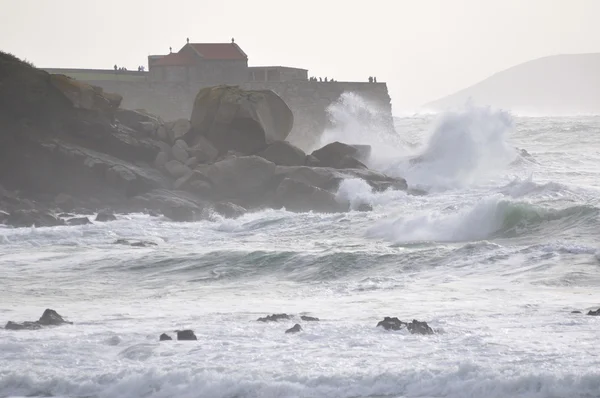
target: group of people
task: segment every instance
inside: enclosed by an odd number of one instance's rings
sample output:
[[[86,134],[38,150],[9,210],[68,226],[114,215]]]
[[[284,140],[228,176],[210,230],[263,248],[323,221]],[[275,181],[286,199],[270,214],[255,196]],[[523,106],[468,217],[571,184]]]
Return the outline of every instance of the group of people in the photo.
[[[310,81],[318,82],[316,81],[323,82],[337,82],[333,78],[329,79],[326,76],[324,79],[320,77],[319,78],[315,77],[310,77],[309,80]]]
[[[372,76],[369,76],[368,80],[370,84],[371,83],[377,83],[377,78]]]
[[[127,71],[129,70],[125,67],[118,67],[118,66],[116,63],[114,66],[114,70],[117,71]],[[141,65],[140,67],[139,65],[137,71],[140,72],[144,72],[145,70],[145,66]]]

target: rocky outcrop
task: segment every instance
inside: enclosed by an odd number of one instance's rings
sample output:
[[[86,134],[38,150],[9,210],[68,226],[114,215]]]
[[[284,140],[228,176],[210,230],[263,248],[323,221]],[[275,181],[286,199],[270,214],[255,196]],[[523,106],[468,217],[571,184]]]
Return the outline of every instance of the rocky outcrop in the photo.
[[[257,321],[262,322],[276,322],[282,320],[288,320],[292,318],[292,316],[284,313],[279,313],[281,314],[274,314],[263,317],[258,318]]]
[[[277,165],[284,166],[303,166],[306,162],[306,154],[299,148],[286,141],[276,141],[270,145],[264,150],[257,155]]]
[[[339,169],[343,169],[347,168],[351,169],[356,168],[364,169],[368,168],[361,162],[368,160],[371,150],[370,146],[364,145],[350,145],[339,142],[334,142],[323,147],[313,152],[312,156],[319,160],[319,165],[323,167],[330,167]]]
[[[191,129],[185,140],[191,143],[195,135],[201,135],[205,137],[217,148],[220,153],[225,153],[229,150],[234,150],[247,155],[255,153],[273,142],[285,140],[293,126],[293,114],[283,100],[272,91],[245,91],[233,86],[219,86],[201,89],[195,100],[191,118]]]
[[[285,331],[286,334],[294,333],[298,333],[298,332],[302,331],[302,329],[301,325],[297,324],[296,323],[293,327]]]
[[[177,331],[177,340],[182,341],[186,341],[197,340],[196,336],[192,330],[185,330],[181,331]]]
[[[324,213],[334,213],[348,211],[348,206],[337,201],[334,194],[301,181],[285,178],[279,185],[275,193],[275,206],[284,208],[289,211],[296,212],[305,212],[312,211]]]
[[[33,209],[29,210],[17,210],[8,215],[3,222],[7,225],[15,227],[50,227],[62,225],[66,225],[64,221],[44,211]]]
[[[5,329],[12,330],[36,330],[41,328],[44,326],[57,326],[65,324],[72,324],[72,322],[65,321],[57,312],[51,309],[46,309],[42,315],[39,320],[32,322],[26,321],[28,322],[18,323],[10,321],[6,324]]]
[[[308,322],[316,322],[320,321],[320,319],[315,317],[306,316],[302,315],[301,318],[301,320]]]
[[[171,337],[167,334],[166,333],[162,333],[159,337],[159,341],[168,341],[173,340],[172,337]]]
[[[104,111],[113,110],[118,108],[123,98],[117,94],[112,94],[104,93],[102,88],[83,83],[63,75],[50,75],[50,84],[66,97],[73,107],[79,109]]]
[[[592,310],[588,311],[587,315],[592,316],[600,316],[600,308],[596,309],[598,310]]]
[[[420,334],[427,335],[434,334],[433,330],[426,322],[422,322],[415,320],[411,322],[407,323],[400,320],[396,317],[386,317],[381,321],[377,325],[377,327],[382,327],[386,330],[392,330],[396,331],[406,329],[412,334]]]

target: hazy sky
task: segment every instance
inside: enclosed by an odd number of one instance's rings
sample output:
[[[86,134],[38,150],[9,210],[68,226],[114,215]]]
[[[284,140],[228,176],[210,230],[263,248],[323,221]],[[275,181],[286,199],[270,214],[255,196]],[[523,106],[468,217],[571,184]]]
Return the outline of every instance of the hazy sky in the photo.
[[[250,65],[281,65],[307,68],[310,75],[333,77],[337,80],[366,80],[370,74],[388,83],[395,114],[463,88],[512,65],[543,56],[564,53],[600,52],[600,0],[297,0],[167,0],[0,0],[0,49],[11,52],[41,67],[111,68],[115,63],[134,69],[146,62],[146,55],[168,53],[169,45],[176,51],[185,44],[186,36],[193,42],[229,42],[232,36],[248,55]]]

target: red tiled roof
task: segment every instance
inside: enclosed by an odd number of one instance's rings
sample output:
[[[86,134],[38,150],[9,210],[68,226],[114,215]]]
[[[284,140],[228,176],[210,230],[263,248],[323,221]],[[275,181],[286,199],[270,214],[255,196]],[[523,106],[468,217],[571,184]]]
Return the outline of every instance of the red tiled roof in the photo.
[[[217,60],[243,60],[247,59],[247,56],[236,43],[189,43],[190,46],[201,56],[206,59]]]
[[[154,62],[152,66],[185,66],[194,65],[195,61],[192,57],[185,53],[171,53],[158,60]]]

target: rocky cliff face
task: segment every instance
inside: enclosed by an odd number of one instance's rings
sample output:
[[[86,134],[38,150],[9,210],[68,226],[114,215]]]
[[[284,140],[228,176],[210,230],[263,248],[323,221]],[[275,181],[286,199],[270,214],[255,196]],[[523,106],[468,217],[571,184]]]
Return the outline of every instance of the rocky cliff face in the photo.
[[[193,104],[192,120],[184,119],[167,122],[146,112],[120,109],[121,97],[99,88],[58,75],[52,75],[34,68],[8,54],[0,53],[0,221],[15,226],[81,224],[92,220],[75,219],[58,213],[72,211],[93,213],[110,208],[99,220],[110,220],[112,212],[148,211],[161,213],[175,221],[191,221],[206,218],[215,213],[235,217],[250,209],[260,207],[284,207],[294,211],[347,211],[351,205],[335,199],[335,191],[343,178],[362,178],[375,189],[405,189],[407,184],[401,179],[393,179],[367,169],[359,159],[364,150],[339,143],[309,155],[286,141],[293,124],[293,115],[285,103],[275,93],[247,92],[236,87],[220,86],[201,91]]]

